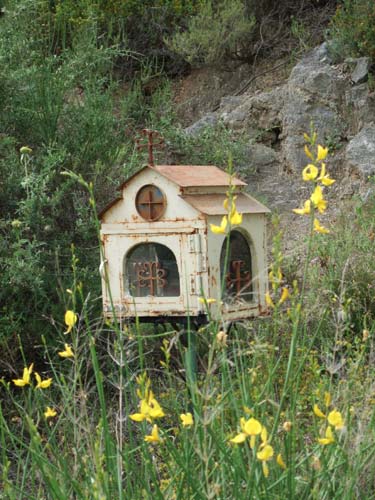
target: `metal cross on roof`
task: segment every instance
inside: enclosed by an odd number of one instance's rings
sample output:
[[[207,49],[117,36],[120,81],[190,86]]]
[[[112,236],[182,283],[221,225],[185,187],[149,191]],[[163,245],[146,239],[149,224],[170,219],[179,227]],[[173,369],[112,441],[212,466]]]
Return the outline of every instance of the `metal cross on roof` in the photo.
[[[158,146],[162,148],[164,144],[164,140],[158,132],[150,129],[144,129],[141,131],[141,135],[147,138],[147,142],[142,143],[142,137],[136,139],[137,149],[141,149],[147,147],[148,151],[148,166],[153,167],[154,165],[153,148]],[[159,142],[153,142],[154,138],[159,138]]]

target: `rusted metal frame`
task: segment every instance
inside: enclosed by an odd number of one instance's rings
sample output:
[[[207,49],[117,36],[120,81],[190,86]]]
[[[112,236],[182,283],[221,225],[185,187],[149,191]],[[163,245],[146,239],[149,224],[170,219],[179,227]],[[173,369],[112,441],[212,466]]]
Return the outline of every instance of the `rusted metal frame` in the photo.
[[[160,262],[154,261],[144,261],[136,264],[137,287],[142,288],[148,287],[151,296],[156,296],[155,292],[158,287],[163,288],[167,285],[166,274],[166,270],[162,269]]]
[[[148,153],[148,167],[154,167],[154,162],[153,149],[156,147],[164,147],[164,140],[158,132],[150,129],[143,129],[140,133],[142,137],[136,139],[137,149],[140,150],[147,147]],[[143,136],[146,137],[147,141],[146,143],[142,143]],[[159,138],[159,142],[154,142],[154,137]]]
[[[235,285],[236,292],[235,295],[238,296],[251,286],[251,275],[249,271],[242,273],[241,269],[245,263],[244,261],[240,260],[234,260],[230,262],[230,269],[226,277],[226,281],[228,289],[231,285]],[[234,277],[232,277],[231,269],[234,273]]]

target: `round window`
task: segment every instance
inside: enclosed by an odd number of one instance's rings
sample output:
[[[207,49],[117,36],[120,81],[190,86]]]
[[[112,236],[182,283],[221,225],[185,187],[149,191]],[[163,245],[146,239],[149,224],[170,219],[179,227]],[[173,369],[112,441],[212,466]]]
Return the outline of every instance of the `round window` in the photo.
[[[144,185],[138,192],[136,198],[136,208],[140,216],[144,219],[148,221],[154,221],[159,219],[163,215],[166,208],[166,201],[165,197],[163,193],[157,186],[151,185]]]

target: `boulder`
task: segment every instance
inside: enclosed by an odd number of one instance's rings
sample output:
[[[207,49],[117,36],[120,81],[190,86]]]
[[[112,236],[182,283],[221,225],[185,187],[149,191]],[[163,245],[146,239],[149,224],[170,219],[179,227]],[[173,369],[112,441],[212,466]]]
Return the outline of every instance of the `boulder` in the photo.
[[[190,126],[184,129],[184,132],[188,135],[192,136],[196,136],[205,128],[209,126],[214,126],[218,123],[219,119],[219,117],[217,113],[209,113],[205,115],[200,119]]]
[[[229,112],[222,113],[221,117],[224,123],[230,127],[235,129],[242,128],[246,130],[257,128],[260,132],[263,130],[271,130],[280,126],[282,121],[281,112],[283,107],[285,95],[285,90],[284,86],[280,86],[268,92],[260,92],[248,98],[239,106]]]
[[[350,175],[353,173],[358,174],[365,179],[366,179],[370,176],[375,174],[375,126],[373,123],[365,126],[348,144],[345,153],[346,162],[349,168],[348,174]]]
[[[323,144],[331,137],[340,137],[345,134],[346,124],[341,115],[341,105],[345,100],[346,80],[339,69],[330,65],[330,60],[326,44],[322,44],[304,57],[292,70],[287,83],[285,105],[282,110],[283,119],[282,124],[282,149],[284,161],[289,170],[298,171],[305,166],[307,160],[303,151],[303,133],[309,131],[311,122],[318,133],[318,141]]]
[[[247,150],[248,156],[248,161],[252,169],[255,169],[255,171],[259,171],[263,167],[274,164],[278,161],[277,154],[273,149],[262,144],[250,144]]]
[[[356,64],[354,69],[352,73],[351,74],[351,79],[354,84],[358,84],[366,82],[368,78],[368,76],[370,65],[370,59],[367,57],[362,57],[355,60]]]

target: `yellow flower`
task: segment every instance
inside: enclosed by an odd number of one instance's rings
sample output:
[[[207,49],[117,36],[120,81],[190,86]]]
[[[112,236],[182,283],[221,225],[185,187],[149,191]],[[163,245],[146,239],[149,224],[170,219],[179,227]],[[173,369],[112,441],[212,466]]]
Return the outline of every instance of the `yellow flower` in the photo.
[[[325,227],[320,225],[320,223],[318,219],[314,219],[314,231],[318,232],[322,234],[329,234],[330,232],[330,230],[326,228]]]
[[[269,279],[272,285],[273,284],[277,284],[281,282],[282,278],[282,273],[280,268],[279,267],[277,271],[277,275],[276,278],[272,269],[269,273]]]
[[[306,215],[310,214],[311,208],[311,202],[310,200],[306,200],[302,209],[293,209],[293,212],[299,215]]]
[[[316,186],[314,191],[310,198],[314,205],[318,210],[321,214],[322,213],[326,210],[327,206],[327,201],[323,199],[323,194],[321,186]]]
[[[63,332],[66,334],[70,333],[70,332],[77,321],[77,314],[70,310],[67,310],[65,314],[65,324],[66,324],[68,328],[66,332]]]
[[[313,409],[314,414],[318,417],[320,418],[324,418],[325,420],[326,416],[320,409],[317,404],[314,404]]]
[[[229,202],[230,198],[226,198],[223,203],[223,206],[225,210],[229,211]],[[235,204],[234,203],[237,198],[237,196],[234,196],[231,198],[232,202],[232,210],[234,205],[235,208]],[[227,192],[227,196],[230,196],[230,193]]]
[[[152,431],[150,435],[146,435],[144,439],[145,442],[150,443],[157,443],[161,442],[158,431],[158,426],[155,424],[152,429]]]
[[[263,446],[267,443],[267,439],[268,435],[266,427],[263,426],[262,429],[260,436],[261,437],[262,445]]]
[[[52,378],[47,378],[49,379],[42,380],[40,376],[36,371],[34,374],[37,381],[36,389],[37,388],[44,389],[48,388],[51,384],[52,382]]]
[[[216,302],[216,299],[212,298],[207,298],[207,299],[204,297],[199,297],[198,301],[202,304],[211,304]]]
[[[246,421],[243,417],[240,420],[241,431],[243,431],[229,441],[235,444],[243,443],[247,437],[250,437],[250,445],[253,449],[255,445],[255,436],[261,434],[262,430],[262,426],[258,420],[251,418]]]
[[[318,145],[318,149],[317,160],[320,161],[324,160],[326,157],[328,153],[328,147],[325,148],[320,145]]]
[[[331,402],[331,396],[329,392],[325,392],[324,395],[325,406],[328,407],[330,406]]]
[[[305,144],[304,149],[306,156],[312,160],[313,160],[313,156],[307,145],[306,146]]]
[[[303,169],[302,176],[304,181],[308,181],[315,180],[318,175],[319,172],[317,167],[315,165],[311,164],[309,164]]]
[[[281,454],[279,453],[277,456],[276,461],[279,466],[283,469],[285,470],[287,467],[283,459]]]
[[[60,357],[65,358],[74,357],[74,354],[69,344],[64,344],[65,348],[65,350],[60,352],[58,352],[58,354]]]
[[[189,427],[193,425],[194,423],[192,415],[189,411],[188,413],[179,415],[182,422],[182,426],[185,427]]]
[[[319,177],[316,179],[321,182],[322,182],[323,185],[328,186],[332,185],[335,181],[335,180],[330,178],[328,174],[326,174],[326,167],[325,163],[322,163],[321,170]]]
[[[334,427],[337,430],[343,429],[344,425],[341,413],[339,411],[335,410],[334,410],[329,413],[327,418],[330,425]]]
[[[258,452],[257,451],[257,456],[258,460],[262,461],[266,461],[270,460],[273,456],[274,455],[274,451],[272,446],[268,444],[266,444],[263,448],[263,449]]]
[[[269,293],[268,291],[265,295],[265,299],[266,303],[268,306],[269,307],[274,308],[275,306]]]
[[[332,428],[329,426],[328,426],[325,433],[325,438],[319,438],[318,440],[319,444],[326,445],[330,444],[334,442],[334,436],[333,438]]]
[[[286,301],[290,296],[290,294],[288,288],[284,287],[283,286],[281,297],[279,301],[279,305],[280,305]]]
[[[33,363],[28,367],[30,368],[25,367],[24,366],[22,379],[14,379],[12,380],[15,385],[19,387],[22,387],[30,384],[30,376],[33,370]]]
[[[54,417],[57,415],[57,412],[53,409],[48,406],[47,407],[45,413],[44,411],[44,416],[46,419]]]
[[[268,461],[273,457],[274,453],[273,447],[271,445],[267,444],[263,447],[263,449],[258,452],[257,453],[257,457],[262,463],[262,467],[265,478],[269,476],[269,469],[266,463]]]
[[[165,416],[165,414],[162,409],[160,405],[154,397],[154,396],[151,390],[147,399],[141,399],[140,412],[129,416],[133,421],[140,422],[146,420],[151,423],[153,419],[161,418]]]
[[[242,214],[239,214],[236,209],[234,212],[230,214],[230,223],[233,225],[240,225],[242,222]]]
[[[225,234],[228,221],[227,218],[227,216],[223,216],[220,226],[214,225],[215,224],[210,224],[211,231],[215,234]]]

